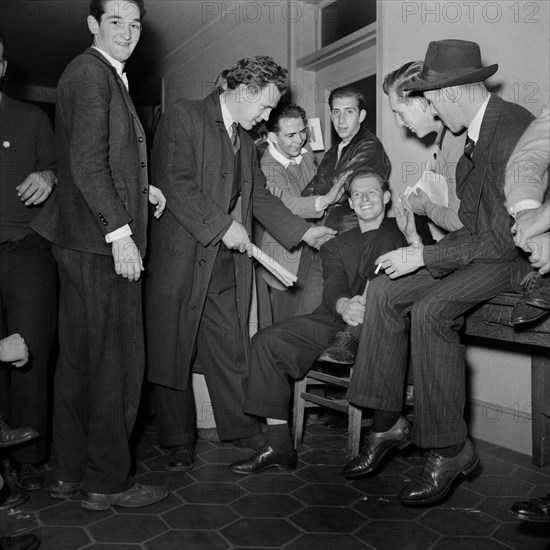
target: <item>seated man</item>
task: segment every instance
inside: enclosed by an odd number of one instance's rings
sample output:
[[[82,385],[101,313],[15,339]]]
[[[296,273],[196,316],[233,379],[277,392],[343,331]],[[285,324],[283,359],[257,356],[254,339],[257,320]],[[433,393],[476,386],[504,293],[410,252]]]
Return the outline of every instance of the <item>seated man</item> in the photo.
[[[394,218],[385,218],[386,206],[390,200],[389,184],[382,174],[374,170],[360,170],[354,175],[348,190],[350,207],[356,212],[359,223],[356,228],[339,235],[321,247],[324,276],[323,304],[312,314],[292,318],[268,327],[257,334],[252,343],[250,372],[245,388],[245,413],[267,418],[267,442],[252,457],[234,463],[229,467],[233,472],[244,474],[261,472],[267,468],[291,469],[296,466],[297,455],[292,443],[287,423],[291,388],[289,378],[301,379],[334,335],[348,323],[358,324],[362,322],[365,301],[362,294],[367,281],[375,276],[374,258],[396,246],[406,246],[407,242],[420,240],[410,213],[403,213],[398,224]],[[425,238],[430,239],[428,225],[418,229]],[[405,238],[400,228],[407,234]]]
[[[508,163],[504,188],[508,212],[515,218],[516,222],[511,229],[516,245],[530,254],[529,259],[533,267],[539,269],[526,277],[526,290],[522,300],[517,303],[511,314],[511,323],[516,326],[536,321],[549,314],[550,303],[550,197],[548,189],[548,170],[550,163],[550,104],[545,104],[537,119],[533,121],[518,143]]]
[[[489,93],[482,82],[496,72],[498,66],[482,67],[479,47],[476,43],[459,40],[442,40],[429,43],[421,78],[404,88],[421,90],[445,125],[455,134],[467,127],[468,133],[464,153],[457,166],[457,192],[460,200],[459,217],[464,227],[450,233],[434,245],[395,250],[376,259],[389,277],[379,277],[370,284],[358,353],[348,391],[348,400],[357,405],[371,408],[385,417],[366,436],[361,453],[344,467],[344,476],[353,477],[372,472],[380,465],[385,454],[394,447],[405,445],[411,436],[409,423],[400,415],[407,364],[412,366],[415,397],[411,440],[421,448],[431,450],[426,455],[423,471],[405,484],[398,497],[405,505],[424,505],[439,501],[447,495],[455,477],[473,472],[478,462],[463,415],[465,402],[465,346],[461,344],[458,332],[463,323],[463,316],[476,305],[512,288],[514,280],[521,276],[522,262],[511,238],[509,217],[504,206],[503,180],[506,163],[515,145],[533,118],[526,109]]]

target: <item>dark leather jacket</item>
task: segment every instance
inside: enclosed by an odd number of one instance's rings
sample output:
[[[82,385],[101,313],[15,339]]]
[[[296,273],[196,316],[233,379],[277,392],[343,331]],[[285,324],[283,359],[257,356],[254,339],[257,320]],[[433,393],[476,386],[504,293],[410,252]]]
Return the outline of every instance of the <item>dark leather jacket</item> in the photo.
[[[379,139],[363,125],[357,133],[343,149],[340,158],[337,163],[338,143],[329,149],[323,158],[316,175],[302,192],[302,196],[323,195],[327,193],[333,185],[333,181],[348,170],[352,170],[352,174],[347,178],[346,186],[355,171],[367,168],[374,168],[388,178],[391,170],[390,161]],[[356,215],[349,207],[347,194],[344,194],[338,204],[331,205],[326,211],[322,224],[341,232],[351,229],[357,225]]]

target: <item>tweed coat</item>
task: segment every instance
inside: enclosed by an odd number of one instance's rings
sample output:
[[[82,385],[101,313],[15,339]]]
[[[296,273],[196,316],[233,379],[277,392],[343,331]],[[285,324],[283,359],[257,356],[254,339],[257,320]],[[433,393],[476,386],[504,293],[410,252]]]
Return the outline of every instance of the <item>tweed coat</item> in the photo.
[[[229,211],[235,165],[235,157],[223,120],[219,96],[222,90],[218,88],[202,101],[177,101],[160,121],[153,146],[153,182],[167,197],[167,209],[162,218],[151,223],[151,244],[145,279],[145,316],[149,381],[181,390],[187,386],[199,324],[215,260],[222,238],[232,221]],[[266,189],[264,176],[260,170],[253,139],[239,126],[241,174],[241,222],[251,235],[253,214],[286,248],[293,249],[311,225],[290,212],[283,203]],[[248,361],[248,320],[252,287],[252,263],[246,254],[234,253],[234,262],[237,286],[236,297],[242,337]]]
[[[105,242],[105,235],[127,224],[132,228],[133,237],[143,257],[146,247],[146,233],[148,206],[147,154],[144,131],[128,92],[113,66],[96,49],[88,48],[68,65],[59,82],[56,109],[56,140],[58,159],[58,184],[56,192],[32,225],[35,230],[47,239],[64,248],[85,252],[107,255],[112,255],[112,245]]]

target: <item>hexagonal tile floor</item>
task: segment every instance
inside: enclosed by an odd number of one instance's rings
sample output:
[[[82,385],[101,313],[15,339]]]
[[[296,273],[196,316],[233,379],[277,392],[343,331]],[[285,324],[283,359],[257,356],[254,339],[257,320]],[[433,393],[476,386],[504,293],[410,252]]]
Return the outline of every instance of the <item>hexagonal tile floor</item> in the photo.
[[[52,499],[46,490],[32,493],[29,501],[13,510],[0,512],[0,528],[3,534],[33,532],[41,538],[41,550],[208,550],[272,549],[301,550],[550,550],[550,524],[530,524],[513,520],[506,512],[513,502],[524,497],[543,495],[550,491],[550,468],[539,469],[532,465],[530,458],[482,441],[475,442],[482,464],[471,477],[455,487],[446,501],[437,506],[425,508],[407,508],[398,503],[397,494],[403,482],[420,471],[421,457],[415,449],[393,455],[376,475],[349,482],[342,477],[341,470],[347,460],[345,430],[326,431],[320,421],[309,423],[298,467],[294,472],[269,471],[255,476],[238,476],[229,471],[226,465],[250,453],[226,444],[199,440],[194,470],[183,474],[163,471],[165,454],[156,444],[153,422],[145,423],[136,438],[136,476],[140,481],[165,484],[172,491],[168,499],[146,508],[132,509],[114,508],[108,511],[92,512],[82,509],[78,499],[62,501]]]

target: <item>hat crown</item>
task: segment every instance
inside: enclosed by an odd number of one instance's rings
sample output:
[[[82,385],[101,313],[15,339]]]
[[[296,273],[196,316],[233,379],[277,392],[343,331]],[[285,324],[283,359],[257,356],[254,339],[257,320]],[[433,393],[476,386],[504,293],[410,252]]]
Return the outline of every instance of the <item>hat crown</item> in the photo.
[[[447,39],[448,40],[434,41],[430,42],[426,54],[424,64],[425,69],[440,73],[461,69],[482,69],[480,49],[477,43],[463,40]]]

